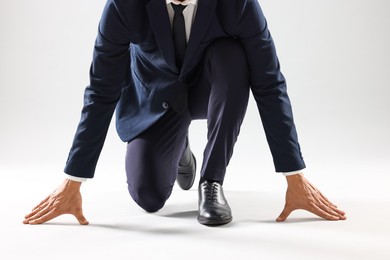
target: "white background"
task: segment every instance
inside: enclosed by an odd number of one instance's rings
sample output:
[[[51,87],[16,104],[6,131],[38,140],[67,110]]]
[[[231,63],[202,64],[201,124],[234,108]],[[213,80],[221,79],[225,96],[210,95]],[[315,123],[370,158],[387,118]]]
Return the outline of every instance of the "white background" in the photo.
[[[347,211],[349,219],[344,222],[324,222],[307,213],[295,211],[287,223],[275,225],[274,220],[282,208],[285,185],[283,177],[275,173],[256,107],[251,100],[224,186],[235,217],[233,223],[222,228],[210,229],[196,223],[196,187],[187,192],[175,189],[165,208],[157,214],[149,215],[140,210],[127,195],[124,168],[124,147],[111,126],[94,179],[83,185],[85,212],[92,225],[80,228],[72,218],[66,216],[39,227],[25,226],[21,224],[24,215],[63,180],[62,171],[80,115],[84,88],[88,83],[88,73],[97,26],[105,0],[61,1],[35,0],[1,0],[0,5],[0,172],[1,231],[0,258],[5,259],[20,259],[28,257],[32,259],[64,259],[78,255],[105,259],[111,256],[115,259],[136,255],[136,259],[176,258],[188,254],[190,259],[198,259],[207,254],[235,259],[244,255],[248,258],[291,259],[313,258],[318,259],[389,259],[390,253],[386,243],[390,238],[390,228],[387,221],[390,217],[390,136],[390,83],[390,2],[386,0],[318,0],[264,0],[260,1],[276,44],[283,71],[286,77],[303,154],[307,165],[305,175],[341,208]],[[206,138],[206,122],[198,121],[191,124],[190,135],[192,148],[200,163]]]

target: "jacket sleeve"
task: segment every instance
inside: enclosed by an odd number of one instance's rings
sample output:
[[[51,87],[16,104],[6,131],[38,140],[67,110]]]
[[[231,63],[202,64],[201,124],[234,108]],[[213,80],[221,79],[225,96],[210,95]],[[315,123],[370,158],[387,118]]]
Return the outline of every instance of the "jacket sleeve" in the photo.
[[[276,172],[289,172],[303,169],[305,166],[301,153],[296,130],[294,123],[292,110],[287,91],[285,79],[281,72],[273,40],[268,29],[266,20],[258,3],[257,0],[238,0],[235,9],[235,18],[231,21],[232,34],[239,38],[247,55],[250,76],[251,90],[256,101],[265,132],[268,143],[273,157]]]
[[[129,77],[130,57],[129,53],[130,39],[129,40],[130,33],[125,19],[121,13],[121,9],[116,0],[109,0],[105,7],[99,24],[97,37],[95,43],[93,55],[93,60],[90,69],[90,84],[86,87],[84,95],[84,103],[81,114],[81,118],[77,129],[65,168],[65,173],[78,177],[93,178],[96,166],[110,123],[111,119],[117,103],[120,97],[122,87],[127,84]]]

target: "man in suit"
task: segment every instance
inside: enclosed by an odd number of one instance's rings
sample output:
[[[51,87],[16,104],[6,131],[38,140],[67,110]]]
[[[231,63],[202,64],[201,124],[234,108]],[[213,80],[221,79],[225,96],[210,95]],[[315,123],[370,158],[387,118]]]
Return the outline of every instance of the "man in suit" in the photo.
[[[285,173],[288,184],[285,208],[277,220],[283,222],[294,209],[304,209],[328,220],[345,220],[345,213],[332,204],[311,184],[305,179],[301,171],[305,166],[301,155],[285,81],[280,69],[274,45],[261,9],[256,0],[108,0],[100,22],[90,73],[90,84],[85,91],[84,105],[80,121],[65,169],[67,178],[59,188],[25,217],[25,224],[42,223],[64,213],[72,213],[82,225],[88,223],[82,212],[80,185],[87,178],[92,178],[114,109],[116,113],[117,131],[121,139],[127,143],[126,168],[129,193],[137,204],[148,212],[154,212],[162,208],[171,193],[175,180],[183,190],[191,188],[195,179],[196,161],[190,149],[187,130],[192,119],[207,119],[208,139],[200,172],[198,222],[207,225],[222,225],[232,221],[232,213],[222,189],[225,174],[246,110],[250,89],[256,101],[274,161],[276,171]]]

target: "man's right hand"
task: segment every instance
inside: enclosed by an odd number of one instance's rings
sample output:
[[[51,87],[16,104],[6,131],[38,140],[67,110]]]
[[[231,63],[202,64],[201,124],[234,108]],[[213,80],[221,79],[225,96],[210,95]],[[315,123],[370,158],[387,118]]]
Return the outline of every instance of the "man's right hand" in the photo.
[[[85,225],[89,224],[89,223],[84,216],[82,210],[82,199],[80,191],[81,182],[71,181],[73,180],[66,179],[56,190],[34,208],[32,210],[29,214],[25,216],[24,224],[40,224],[48,221],[54,218],[64,214],[70,214],[74,215],[81,225]]]

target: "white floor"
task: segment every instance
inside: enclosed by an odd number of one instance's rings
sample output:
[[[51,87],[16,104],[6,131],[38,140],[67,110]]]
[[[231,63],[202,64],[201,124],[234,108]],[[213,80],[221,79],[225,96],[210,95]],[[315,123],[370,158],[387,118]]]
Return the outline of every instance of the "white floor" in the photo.
[[[175,190],[164,208],[156,214],[148,214],[139,209],[131,200],[127,193],[123,175],[108,179],[105,175],[84,184],[82,191],[84,198],[84,209],[86,216],[90,222],[90,226],[79,226],[71,216],[64,216],[43,225],[31,226],[21,224],[23,215],[58,184],[58,177],[50,173],[55,166],[25,168],[15,166],[11,168],[1,167],[1,172],[11,173],[2,182],[0,191],[2,211],[0,218],[2,225],[0,235],[0,259],[214,259],[352,259],[390,259],[390,216],[389,175],[385,174],[390,171],[386,164],[377,163],[378,172],[375,178],[370,178],[366,175],[346,171],[351,165],[340,166],[339,171],[345,173],[344,177],[332,178],[321,178],[321,173],[310,178],[335,202],[348,213],[348,221],[332,222],[324,221],[308,213],[302,212],[294,212],[286,223],[278,223],[274,221],[283,206],[283,193],[285,185],[282,177],[270,174],[245,174],[250,181],[247,187],[231,184],[244,182],[233,175],[225,183],[225,192],[233,210],[234,218],[233,223],[220,227],[205,227],[196,222],[197,194],[195,187],[189,191]],[[230,169],[231,173],[235,170],[234,165]],[[101,166],[101,171],[108,170]],[[254,182],[259,188],[255,189]]]

